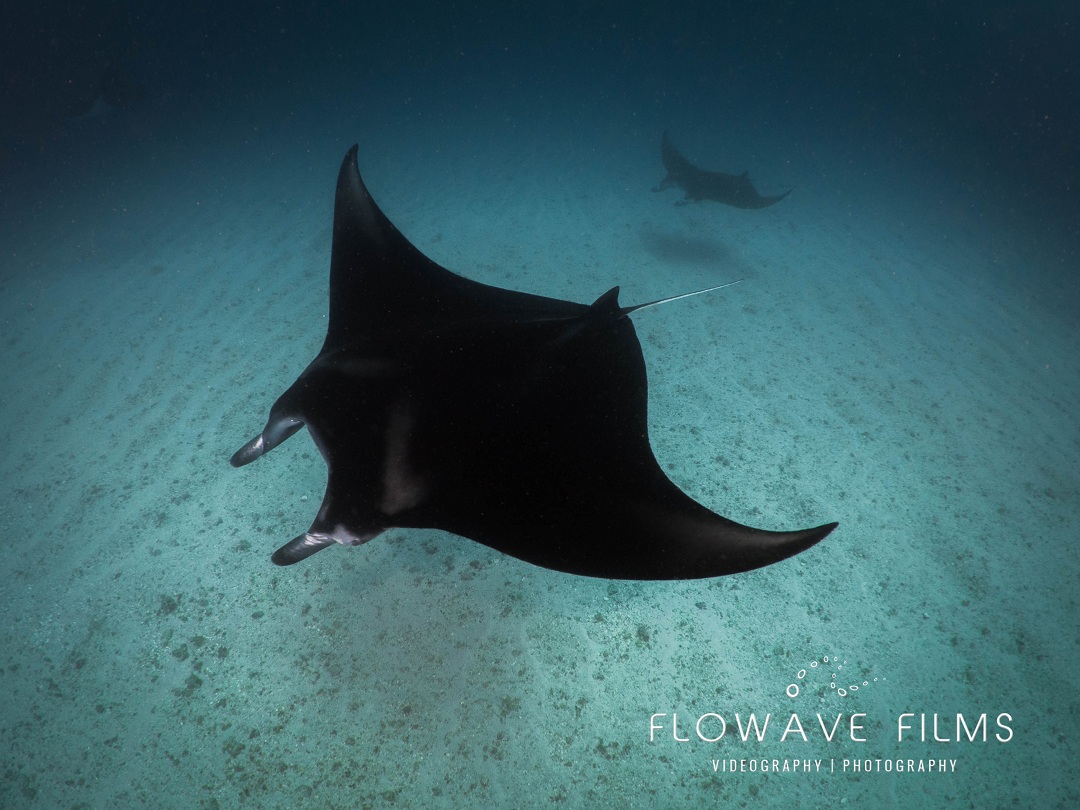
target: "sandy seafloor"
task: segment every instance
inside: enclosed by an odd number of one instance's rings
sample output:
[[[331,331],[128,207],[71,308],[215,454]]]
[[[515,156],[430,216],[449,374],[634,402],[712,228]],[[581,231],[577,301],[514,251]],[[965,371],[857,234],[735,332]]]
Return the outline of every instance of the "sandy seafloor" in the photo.
[[[785,118],[738,98],[701,110],[640,109],[623,97],[487,94],[455,107],[440,90],[380,92],[374,82],[337,96],[147,123],[123,115],[82,124],[52,147],[59,155],[5,226],[0,295],[3,383],[0,401],[0,524],[4,574],[0,581],[0,807],[24,807],[947,807],[1076,807],[1080,466],[1077,247],[1013,209],[989,179],[888,137],[888,122]],[[433,259],[477,281],[586,302],[618,283],[627,304],[743,278],[741,285],[634,315],[649,370],[651,444],[669,476],[703,504],[744,523],[775,529],[841,522],[826,542],[789,561],[741,576],[673,584],[602,581],[550,573],[441,532],[393,530],[360,549],[331,549],[292,569],[271,566],[269,552],[308,526],[323,492],[325,466],[305,433],[244,470],[229,468],[228,456],[262,427],[269,406],[315,354],[324,335],[333,184],[342,154],[355,140],[371,192],[408,237]],[[664,126],[699,164],[750,173],[764,192],[796,191],[770,210],[673,205],[678,192],[648,193],[661,176],[657,143]],[[678,712],[683,732],[704,712],[742,716],[773,714],[767,741],[675,742],[669,726],[649,742],[649,717]],[[895,720],[903,711],[971,720],[988,715],[988,742],[896,742]],[[956,760],[953,773],[844,773],[843,760]],[[713,772],[712,760],[822,759],[821,773]],[[812,723],[815,714],[866,713],[865,742],[825,741]],[[807,721],[807,743],[778,737],[793,710]],[[1011,740],[994,740],[998,714],[1010,714]]]

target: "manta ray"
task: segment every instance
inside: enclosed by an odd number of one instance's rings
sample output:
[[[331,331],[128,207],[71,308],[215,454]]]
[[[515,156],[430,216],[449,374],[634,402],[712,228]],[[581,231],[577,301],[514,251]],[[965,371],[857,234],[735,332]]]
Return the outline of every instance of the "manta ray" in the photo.
[[[662,136],[661,153],[662,161],[667,174],[652,191],[659,192],[673,186],[679,186],[685,191],[685,197],[674,204],[679,206],[703,200],[710,200],[745,209],[763,208],[777,203],[789,194],[791,190],[776,196],[761,196],[750,181],[747,170],[738,175],[703,170],[696,167],[681,154],[670,140],[669,134],[666,130]]]
[[[503,289],[467,279],[440,266],[416,249],[380,210],[360,178],[355,145],[344,158],[337,181],[333,226],[327,335],[319,354],[272,406],[266,427],[231,457],[233,467],[249,464],[306,426],[328,467],[324,499],[309,529],[278,549],[270,558],[278,565],[294,564],[335,543],[351,547],[368,542],[390,527],[442,529],[538,566],[591,577],[651,580],[713,577],[767,566],[803,551],[824,538],[837,524],[790,532],[772,532],[740,525],[695,502],[667,478],[654,456],[648,439],[646,366],[630,315],[650,304],[621,307],[616,286],[589,305]]]

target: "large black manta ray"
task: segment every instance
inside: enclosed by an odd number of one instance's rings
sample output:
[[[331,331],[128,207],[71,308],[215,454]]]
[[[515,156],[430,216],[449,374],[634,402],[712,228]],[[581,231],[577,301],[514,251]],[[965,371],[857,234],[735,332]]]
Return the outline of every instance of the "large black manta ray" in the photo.
[[[319,354],[272,407],[265,429],[231,457],[232,466],[247,465],[307,425],[329,468],[325,498],[310,528],[272,554],[274,564],[291,565],[332,544],[359,545],[396,526],[447,530],[538,566],[579,575],[628,579],[690,579],[732,574],[775,563],[807,549],[825,537],[837,524],[790,532],[772,532],[743,526],[716,514],[688,497],[667,478],[653,455],[647,433],[647,378],[642,352],[629,315],[640,307],[620,306],[617,286],[588,305],[506,290],[462,278],[428,259],[395,228],[371,197],[361,179],[354,145],[341,165],[336,191],[327,336]]]
[[[686,196],[674,204],[678,206],[703,200],[709,200],[745,209],[758,209],[770,206],[785,198],[791,190],[775,196],[761,196],[750,180],[747,170],[738,175],[700,169],[684,157],[673,144],[667,131],[662,134],[661,152],[662,162],[667,174],[652,191],[659,192],[674,186],[682,187]]]

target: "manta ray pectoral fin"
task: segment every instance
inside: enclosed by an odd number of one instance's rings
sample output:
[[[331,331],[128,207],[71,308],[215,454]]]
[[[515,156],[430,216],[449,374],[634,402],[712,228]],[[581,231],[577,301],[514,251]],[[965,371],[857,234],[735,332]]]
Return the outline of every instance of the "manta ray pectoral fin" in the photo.
[[[717,551],[724,564],[724,574],[738,573],[767,566],[791,557],[813,546],[834,530],[838,524],[834,522],[808,529],[792,531],[769,531],[751,528],[723,519],[725,525],[718,526],[712,535],[718,539]]]
[[[761,197],[758,205],[752,206],[762,208],[771,206],[787,197],[794,189],[794,187],[779,195]]]
[[[769,531],[746,526],[716,514],[687,498],[676,497],[670,502],[660,505],[646,503],[636,506],[639,525],[653,537],[649,552],[639,554],[635,564],[641,568],[626,578],[685,579],[720,576],[740,573],[771,565],[793,556],[813,546],[834,530],[838,524],[834,522],[808,529],[792,531]],[[618,576],[628,576],[623,570]],[[630,570],[630,563],[622,563]]]
[[[230,459],[230,464],[235,467],[241,467],[253,461],[280,444],[304,427],[304,422],[297,418],[271,414],[269,421],[261,433],[257,435],[236,451]]]

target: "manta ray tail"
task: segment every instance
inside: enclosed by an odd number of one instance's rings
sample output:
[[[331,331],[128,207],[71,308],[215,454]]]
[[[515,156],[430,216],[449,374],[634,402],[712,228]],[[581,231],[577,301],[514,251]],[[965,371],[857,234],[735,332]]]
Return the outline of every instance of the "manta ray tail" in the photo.
[[[660,305],[711,292],[728,287],[741,282],[746,279],[737,279],[737,280],[703,289],[685,293],[627,307],[622,307],[622,316],[626,316],[634,312],[647,308]]]

